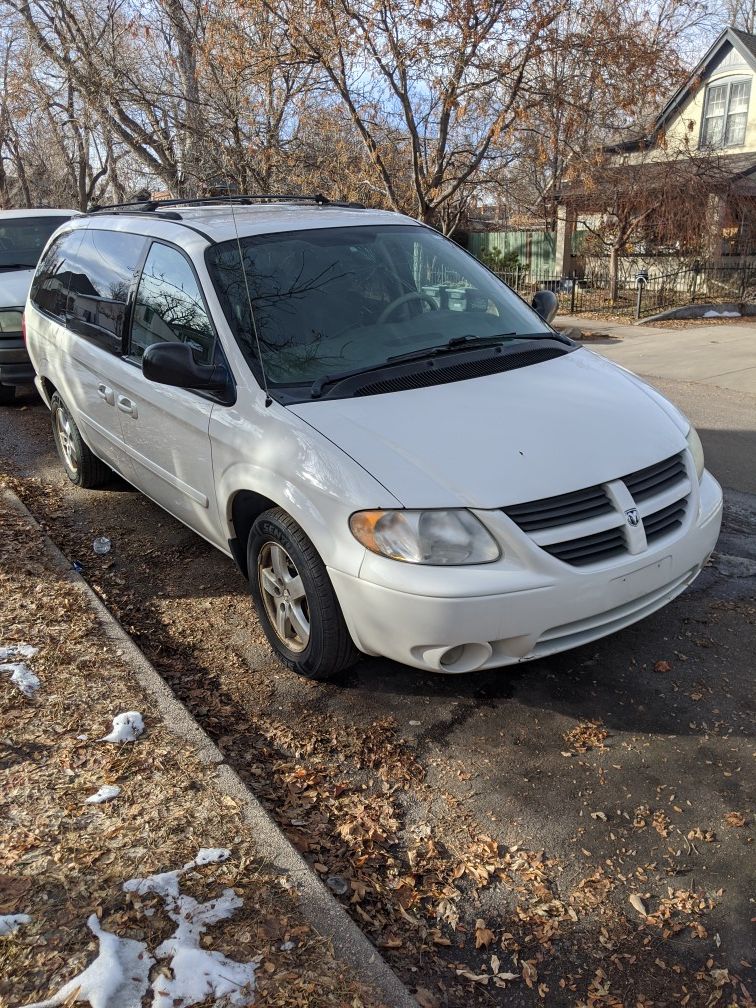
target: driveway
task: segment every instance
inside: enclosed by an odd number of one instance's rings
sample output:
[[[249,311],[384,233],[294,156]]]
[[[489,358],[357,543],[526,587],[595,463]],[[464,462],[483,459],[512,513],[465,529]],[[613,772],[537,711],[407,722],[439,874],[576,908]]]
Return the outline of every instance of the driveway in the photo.
[[[681,404],[701,430],[710,466],[727,485],[727,513],[721,551],[684,596],[635,627],[563,655],[505,670],[458,677],[430,676],[383,660],[367,659],[336,683],[311,685],[272,661],[240,577],[229,561],[118,479],[105,491],[81,491],[68,485],[54,456],[46,410],[30,395],[14,408],[0,409],[0,451],[13,484],[69,558],[81,562],[90,581],[320,875],[335,880],[331,886],[425,1007],[460,1008],[477,1005],[747,1005],[751,950],[748,880],[756,876],[753,846],[753,656],[756,651],[756,500],[754,493],[756,393],[683,374],[657,355],[643,372]],[[643,351],[643,334],[591,347],[627,365]],[[112,538],[113,550],[103,558],[92,553],[92,539],[102,533]]]

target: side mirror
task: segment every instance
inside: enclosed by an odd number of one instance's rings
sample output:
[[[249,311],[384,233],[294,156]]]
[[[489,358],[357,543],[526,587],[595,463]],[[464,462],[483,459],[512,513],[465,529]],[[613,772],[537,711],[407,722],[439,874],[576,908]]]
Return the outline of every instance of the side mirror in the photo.
[[[148,380],[182,388],[202,390],[218,393],[227,392],[229,384],[229,373],[224,365],[201,365],[196,363],[190,346],[180,342],[154,343],[145,349],[142,359],[142,372]]]
[[[535,311],[545,322],[550,323],[556,314],[559,306],[559,299],[553,291],[544,289],[537,291],[533,298],[531,303],[532,307]]]

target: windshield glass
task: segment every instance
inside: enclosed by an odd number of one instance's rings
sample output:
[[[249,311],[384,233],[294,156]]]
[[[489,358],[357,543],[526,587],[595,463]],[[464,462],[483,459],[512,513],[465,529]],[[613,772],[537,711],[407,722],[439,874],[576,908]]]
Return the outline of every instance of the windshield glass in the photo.
[[[306,230],[241,238],[244,276],[240,267],[239,245],[235,239],[211,247],[206,254],[209,270],[230,326],[250,365],[259,377],[257,343],[258,339],[268,384],[286,386],[309,383],[326,376],[379,365],[398,355],[447,345],[450,340],[466,343],[503,335],[552,335],[550,328],[504,284],[450,240],[427,228],[409,225],[393,225]],[[250,317],[247,289],[253,306],[253,321]]]
[[[0,220],[0,269],[35,268],[39,258],[51,234],[62,224],[71,218],[56,215],[54,216],[32,216]]]

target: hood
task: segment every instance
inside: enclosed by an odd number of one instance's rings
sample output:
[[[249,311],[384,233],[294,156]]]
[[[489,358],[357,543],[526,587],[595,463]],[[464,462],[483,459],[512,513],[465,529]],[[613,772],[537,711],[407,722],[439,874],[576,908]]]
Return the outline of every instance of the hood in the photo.
[[[559,358],[491,376],[397,393],[294,404],[289,408],[355,460],[408,508],[461,507],[492,509],[577,490],[629,474],[682,450],[687,442],[676,412],[638,379],[590,351],[581,348]]]
[[[24,308],[35,270],[33,268],[20,270],[0,270],[0,308],[8,308],[13,307]]]

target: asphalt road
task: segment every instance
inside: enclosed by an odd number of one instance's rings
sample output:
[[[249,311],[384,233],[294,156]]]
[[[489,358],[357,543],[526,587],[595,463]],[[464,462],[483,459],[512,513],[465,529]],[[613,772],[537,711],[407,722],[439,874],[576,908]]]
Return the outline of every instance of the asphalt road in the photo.
[[[756,651],[756,395],[655,376],[654,383],[678,402],[700,429],[709,465],[726,486],[727,514],[719,551],[694,585],[667,608],[619,634],[565,654],[511,669],[459,677],[429,676],[383,660],[367,659],[336,683],[310,684],[281,669],[270,657],[240,578],[228,560],[117,479],[106,491],[81,491],[68,484],[54,454],[47,411],[31,393],[0,413],[0,461],[25,501],[70,559],[82,562],[87,577],[321,875],[346,880],[351,912],[410,987],[428,990],[427,1005],[582,1005],[666,1004],[709,1005],[718,989],[727,1004],[747,1004],[754,908],[747,886],[756,875],[753,845],[753,657]],[[91,541],[100,533],[111,537],[114,550],[103,559],[92,554]],[[647,919],[628,901],[640,895]]]

